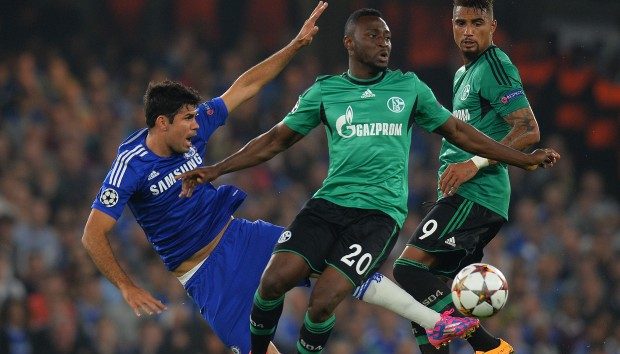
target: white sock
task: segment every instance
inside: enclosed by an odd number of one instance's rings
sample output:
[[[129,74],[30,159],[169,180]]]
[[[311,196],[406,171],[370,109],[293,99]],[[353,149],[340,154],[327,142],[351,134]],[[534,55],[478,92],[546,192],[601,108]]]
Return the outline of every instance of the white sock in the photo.
[[[409,294],[381,273],[375,273],[364,282],[364,283],[354,290],[353,296],[363,301],[383,307],[409,320],[417,323],[423,327],[428,329],[434,327],[436,322],[440,320],[440,314],[417,301]]]

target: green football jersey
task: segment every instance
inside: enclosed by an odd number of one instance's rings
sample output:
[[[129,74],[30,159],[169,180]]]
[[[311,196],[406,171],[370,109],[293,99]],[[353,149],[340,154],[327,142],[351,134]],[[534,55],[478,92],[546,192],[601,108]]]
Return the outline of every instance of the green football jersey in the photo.
[[[511,129],[509,125],[503,118],[517,110],[528,107],[529,103],[525,95],[518,71],[504,52],[495,46],[491,46],[474,61],[460,68],[455,74],[453,88],[453,115],[459,119],[473,126],[496,141],[501,141]],[[459,187],[458,194],[491,210],[508,219],[508,211],[511,191],[507,168],[505,164],[500,163],[480,169],[474,177]],[[474,156],[443,139],[441,151],[439,158],[441,166],[439,172],[439,177],[450,163],[463,162]],[[439,198],[443,197],[439,190]]]
[[[373,79],[367,80],[356,79],[347,74],[319,77],[311,87],[301,95],[296,105],[283,121],[292,130],[304,135],[320,124],[324,124],[328,142],[329,160],[328,174],[321,188],[314,194],[313,198],[323,198],[340,206],[379,210],[389,214],[401,227],[407,215],[408,183],[408,164],[411,139],[411,128],[414,123],[428,131],[433,131],[450,117],[450,112],[439,104],[430,88],[413,73],[387,70]]]

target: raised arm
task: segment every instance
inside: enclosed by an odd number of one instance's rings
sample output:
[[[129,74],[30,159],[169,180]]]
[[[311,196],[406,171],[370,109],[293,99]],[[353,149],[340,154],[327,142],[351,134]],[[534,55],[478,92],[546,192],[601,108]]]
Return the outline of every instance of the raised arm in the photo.
[[[90,214],[84,230],[82,242],[94,263],[104,276],[120,290],[125,300],[133,310],[136,315],[159,313],[166,309],[165,305],[155,298],[147,291],[135,285],[130,278],[121,267],[114,255],[107,236],[111,231],[116,223],[115,219],[98,210],[93,209]]]
[[[304,137],[302,135],[292,130],[284,124],[280,122],[268,131],[253,139],[242,148],[233,154],[221,161],[213,165],[200,167],[175,177],[182,180],[182,190],[180,194],[181,197],[191,197],[193,191],[197,184],[210,182],[220,176],[225,174],[257,165],[270,159],[291,146]]]
[[[317,20],[323,12],[328,6],[327,2],[320,1],[309,17],[304,23],[298,34],[290,43],[280,50],[242,74],[221,97],[224,101],[229,112],[233,111],[237,107],[242,103],[257,94],[262,87],[278,75],[300,49],[310,44],[319,28],[315,25]]]

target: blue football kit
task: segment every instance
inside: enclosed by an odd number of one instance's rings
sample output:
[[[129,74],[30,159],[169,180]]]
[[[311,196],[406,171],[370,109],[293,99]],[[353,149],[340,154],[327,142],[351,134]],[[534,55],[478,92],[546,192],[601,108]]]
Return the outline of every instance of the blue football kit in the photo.
[[[222,99],[217,97],[198,106],[196,119],[199,126],[197,135],[191,139],[192,145],[187,153],[161,157],[153,153],[146,145],[147,129],[135,132],[122,143],[92,207],[118,220],[127,204],[153,247],[169,271],[173,270],[214,239],[225,226],[246,197],[246,192],[227,184],[216,188],[210,183],[197,185],[191,198],[179,198],[182,182],[174,177],[203,165],[207,142],[216,129],[225,124],[228,111]],[[248,353],[250,349],[249,319],[255,290],[283,228],[260,220],[253,222],[235,218],[207,259],[192,269],[190,277],[181,280],[186,290],[214,331],[227,346],[240,353]]]

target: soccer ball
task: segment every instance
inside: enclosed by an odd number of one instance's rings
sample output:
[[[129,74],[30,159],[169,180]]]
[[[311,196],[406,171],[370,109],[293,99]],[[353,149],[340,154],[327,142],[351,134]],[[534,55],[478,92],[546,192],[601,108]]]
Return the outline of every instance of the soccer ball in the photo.
[[[463,268],[456,276],[453,281],[451,289],[452,299],[457,309],[466,316],[472,316],[483,318],[492,316],[502,309],[507,302],[508,294],[508,285],[506,279],[499,269],[491,265],[483,263],[475,263]]]

